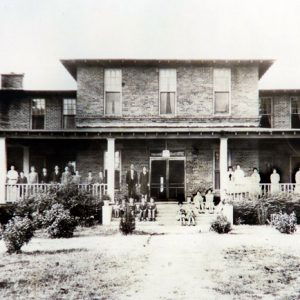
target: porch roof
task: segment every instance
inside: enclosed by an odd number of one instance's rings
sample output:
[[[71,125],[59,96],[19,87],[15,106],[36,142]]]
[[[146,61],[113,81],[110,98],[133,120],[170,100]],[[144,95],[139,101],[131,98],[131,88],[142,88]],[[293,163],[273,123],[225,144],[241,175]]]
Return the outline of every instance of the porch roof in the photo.
[[[107,138],[128,139],[147,139],[156,138],[167,139],[178,138],[182,139],[189,138],[212,138],[216,139],[222,137],[226,137],[235,139],[242,138],[276,139],[291,138],[300,138],[300,129],[280,129],[258,128],[175,128],[160,128],[96,128],[64,130],[38,130],[14,129],[0,130],[0,137],[31,139],[103,139]]]

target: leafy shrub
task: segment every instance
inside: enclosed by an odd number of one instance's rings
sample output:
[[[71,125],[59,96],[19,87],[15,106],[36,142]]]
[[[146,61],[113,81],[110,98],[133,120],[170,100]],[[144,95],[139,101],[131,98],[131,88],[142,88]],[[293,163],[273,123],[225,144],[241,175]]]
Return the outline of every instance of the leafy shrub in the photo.
[[[229,233],[232,229],[231,223],[228,220],[224,215],[219,215],[216,220],[212,222],[210,229],[211,230],[216,232],[220,234],[225,233]]]
[[[121,232],[125,235],[132,234],[135,229],[135,219],[127,205],[124,215],[122,216],[120,220],[120,224],[119,228]]]
[[[286,213],[284,213],[274,214],[272,219],[271,224],[273,226],[279,231],[282,233],[290,234],[295,232],[296,230],[297,218],[294,212],[293,211],[290,215]]]
[[[14,208],[11,206],[0,206],[0,225],[4,225],[8,223],[11,218],[13,217],[14,213]]]
[[[64,209],[63,205],[59,204],[54,204],[51,209],[45,212],[45,214],[43,222],[45,227],[48,234],[51,238],[68,238],[72,237],[76,226],[76,223],[74,219],[70,214],[69,210]]]
[[[32,222],[29,218],[25,217],[23,218],[18,216],[14,216],[6,225],[3,234],[3,239],[6,245],[8,253],[19,253],[21,249],[21,248],[24,244],[29,242],[32,237],[33,237],[34,229]]]

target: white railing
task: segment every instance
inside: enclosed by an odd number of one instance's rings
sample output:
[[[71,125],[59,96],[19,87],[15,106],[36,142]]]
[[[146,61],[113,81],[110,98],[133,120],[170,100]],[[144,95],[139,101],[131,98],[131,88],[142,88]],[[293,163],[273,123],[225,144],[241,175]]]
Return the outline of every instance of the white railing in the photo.
[[[10,185],[12,184],[6,184],[6,202],[15,202],[21,199],[23,199],[30,196],[33,196],[39,192],[46,192],[53,188],[61,186],[60,184],[16,184]],[[107,190],[107,184],[95,184],[91,185],[85,184],[79,184],[78,186],[79,190],[81,190],[89,192],[94,196],[99,198],[102,199],[102,196],[106,194]]]
[[[269,183],[265,183],[263,184],[259,184],[260,188],[259,194],[258,192],[254,193],[249,190],[242,191],[238,193],[236,192],[232,192],[227,194],[228,198],[232,200],[236,200],[246,198],[250,199],[254,197],[257,197],[266,196],[271,194],[282,193],[290,194],[295,193],[299,193],[300,195],[300,184],[296,189],[296,184],[292,183],[282,183],[275,185],[273,185]]]

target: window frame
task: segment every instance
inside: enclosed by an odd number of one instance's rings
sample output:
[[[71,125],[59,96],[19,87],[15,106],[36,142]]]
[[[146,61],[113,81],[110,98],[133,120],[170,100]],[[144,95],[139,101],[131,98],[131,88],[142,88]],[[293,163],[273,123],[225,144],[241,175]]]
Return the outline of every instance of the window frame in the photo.
[[[47,106],[46,98],[31,98],[30,101],[30,126],[31,130],[45,130],[46,128],[46,104]],[[33,114],[33,104],[34,100],[43,100],[44,102],[44,114],[40,114],[36,115]],[[36,116],[42,116],[44,117],[44,121],[43,128],[41,129],[37,129],[33,128],[33,117]]]
[[[300,129],[298,128],[294,128],[292,125],[292,115],[295,115],[297,114],[292,113],[292,103],[294,100],[298,100],[300,103],[300,97],[294,96],[290,96],[290,128],[293,129]],[[300,112],[299,114],[296,115],[298,115],[300,115]]]
[[[177,116],[177,69],[175,68],[160,68],[159,71],[159,79],[158,77],[159,85],[159,93],[158,98],[159,116],[168,117],[172,117]],[[169,70],[175,71],[175,80],[176,84],[175,91],[169,91],[162,89],[161,85],[161,73],[162,71],[166,71]],[[161,113],[161,93],[174,93],[174,113],[170,114],[164,113],[166,114]]]
[[[65,129],[73,129],[71,128],[66,128],[65,125],[65,117],[72,116],[74,117],[74,121],[75,123],[75,119],[77,112],[77,99],[75,98],[63,98],[62,111],[62,128]],[[74,107],[75,113],[73,114],[65,114],[65,100],[74,100],[74,104],[71,105],[75,105]],[[75,129],[76,127],[76,122],[74,127]]]
[[[269,100],[271,104],[271,114],[270,112],[271,117],[270,128],[274,128],[274,100],[272,96],[261,96],[263,97],[259,97],[259,116],[261,120],[261,116],[268,116],[268,114],[261,114],[260,112],[261,104],[261,100],[264,99],[269,99]],[[263,128],[265,127],[260,127]]]
[[[230,116],[232,112],[231,111],[231,101],[232,87],[232,83],[231,68],[221,67],[217,67],[219,68],[213,68],[213,115],[216,116]],[[218,70],[228,70],[229,72],[229,86],[228,91],[222,90],[217,90],[215,86],[215,71]],[[228,112],[224,113],[218,112],[217,113],[215,109],[216,107],[216,99],[215,94],[219,92],[219,93],[223,93],[228,92]]]
[[[122,116],[123,114],[123,97],[122,78],[123,74],[122,69],[123,68],[104,68],[103,72],[104,72],[103,76],[104,80],[103,79],[104,91],[104,96],[103,115],[106,116],[112,116],[110,117],[118,116]],[[106,105],[107,107],[106,100],[106,94],[107,92],[116,93],[120,93],[120,114],[107,114],[106,111]],[[106,72],[111,71],[113,70],[116,71],[120,71],[120,90],[107,90],[106,83]]]

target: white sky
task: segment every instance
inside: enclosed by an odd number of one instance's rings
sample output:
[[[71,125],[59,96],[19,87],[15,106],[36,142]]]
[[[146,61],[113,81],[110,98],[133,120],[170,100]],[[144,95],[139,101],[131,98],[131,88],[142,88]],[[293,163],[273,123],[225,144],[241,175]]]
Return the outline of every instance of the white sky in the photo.
[[[283,1],[273,0],[123,0],[0,0],[0,73],[11,72],[25,72],[25,89],[72,89],[77,87],[75,82],[58,60],[62,58],[196,58],[275,58],[276,62],[261,80],[260,88],[300,88],[300,0],[287,0]]]

